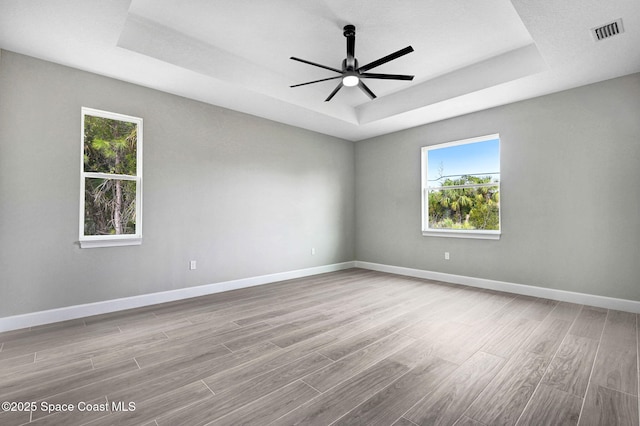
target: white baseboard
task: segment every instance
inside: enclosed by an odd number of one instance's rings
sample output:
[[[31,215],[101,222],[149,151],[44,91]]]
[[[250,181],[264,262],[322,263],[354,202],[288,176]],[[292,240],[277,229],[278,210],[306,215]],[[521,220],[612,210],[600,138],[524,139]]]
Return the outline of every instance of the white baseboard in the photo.
[[[355,267],[355,262],[352,261],[266,275],[173,290],[98,302],[72,306],[7,317],[0,318],[0,332],[18,329],[101,314],[190,298],[232,290],[314,275],[346,269]]]
[[[640,313],[640,301],[622,299],[505,282],[396,266],[359,261],[347,262],[228,281],[205,285],[104,301],[0,318],[0,332],[58,322],[168,302],[254,286],[341,270],[355,267],[407,276],[434,280],[537,297],[636,313]]]
[[[360,261],[356,261],[355,266],[360,268],[414,277],[434,280],[457,284],[512,293],[592,306],[635,313],[640,313],[640,301],[636,301],[567,291],[486,279],[408,268]]]

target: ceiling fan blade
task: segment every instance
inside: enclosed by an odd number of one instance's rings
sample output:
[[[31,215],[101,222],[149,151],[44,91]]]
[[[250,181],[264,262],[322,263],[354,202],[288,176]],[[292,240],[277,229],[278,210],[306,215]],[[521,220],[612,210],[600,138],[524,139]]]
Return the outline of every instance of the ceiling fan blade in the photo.
[[[290,59],[304,63],[314,66],[322,68],[336,72],[342,74],[342,70],[338,70],[338,69],[319,64],[313,62],[298,58],[294,57],[291,57]]]
[[[329,80],[337,79],[342,77],[342,75],[339,76],[331,77],[313,81],[308,82],[294,85],[290,86],[291,88],[298,87],[310,84],[321,82]]]
[[[376,97],[376,95],[360,80],[358,84],[358,87],[365,92],[370,99],[375,99]]]
[[[398,58],[414,51],[414,49],[410,46],[408,46],[377,60],[358,68],[358,72],[366,72],[366,71]]]
[[[341,81],[338,85],[325,100],[325,102],[327,102],[331,100],[335,95],[342,87],[343,85]]]
[[[387,74],[365,73],[361,73],[358,77],[365,78],[379,79],[402,80],[413,80],[414,76],[412,75],[407,75]]]

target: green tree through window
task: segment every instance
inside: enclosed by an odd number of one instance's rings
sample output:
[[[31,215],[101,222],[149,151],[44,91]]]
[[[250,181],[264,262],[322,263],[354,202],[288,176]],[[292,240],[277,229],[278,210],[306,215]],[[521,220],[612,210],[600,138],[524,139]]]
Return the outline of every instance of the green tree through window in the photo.
[[[141,119],[95,110],[83,109],[83,220],[80,240],[95,240],[104,237],[115,239],[124,236],[140,237],[140,227],[141,175],[140,171]]]
[[[472,236],[481,237],[484,233],[489,239],[500,234],[500,193],[499,138],[497,134],[485,137],[453,142],[423,148],[423,231],[424,235],[455,236]]]

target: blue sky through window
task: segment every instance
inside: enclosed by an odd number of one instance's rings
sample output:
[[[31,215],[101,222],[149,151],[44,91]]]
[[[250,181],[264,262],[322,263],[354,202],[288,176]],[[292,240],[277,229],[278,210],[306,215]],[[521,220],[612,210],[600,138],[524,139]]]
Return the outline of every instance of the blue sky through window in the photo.
[[[499,173],[500,169],[499,158],[499,139],[495,138],[477,142],[451,146],[434,149],[427,151],[428,159],[427,167],[428,169],[428,186],[440,186],[441,181],[436,180],[440,175],[440,171],[445,176],[449,176],[453,179],[457,179],[462,175],[492,176],[493,180],[499,180]]]

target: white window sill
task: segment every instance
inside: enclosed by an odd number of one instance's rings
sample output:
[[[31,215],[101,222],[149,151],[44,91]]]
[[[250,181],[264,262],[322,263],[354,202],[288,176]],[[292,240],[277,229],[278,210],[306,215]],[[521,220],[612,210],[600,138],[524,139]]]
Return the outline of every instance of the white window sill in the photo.
[[[109,247],[126,246],[141,245],[142,241],[142,237],[134,237],[130,238],[112,238],[90,239],[84,239],[79,241],[80,248],[92,248]]]
[[[500,231],[484,231],[462,230],[422,230],[422,236],[457,238],[478,239],[499,240],[501,235]]]

